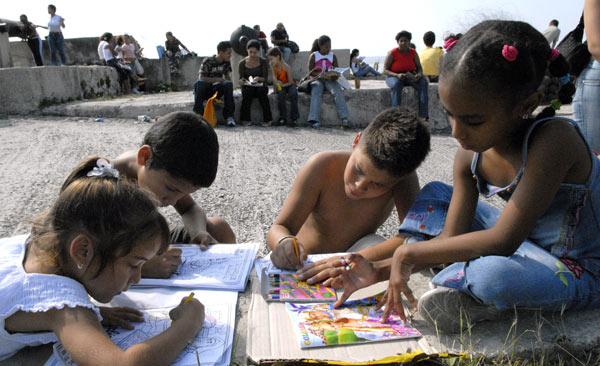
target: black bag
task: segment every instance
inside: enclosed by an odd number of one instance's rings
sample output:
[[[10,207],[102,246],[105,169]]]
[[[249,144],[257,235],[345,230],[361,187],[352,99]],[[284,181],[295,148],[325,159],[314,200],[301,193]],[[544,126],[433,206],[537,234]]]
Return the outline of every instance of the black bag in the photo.
[[[297,43],[293,41],[290,41],[288,40],[287,44],[289,48],[290,48],[292,53],[298,53],[300,51],[299,47]]]
[[[305,77],[299,81],[297,88],[298,92],[309,93],[311,93],[311,84],[314,80],[309,77],[311,76],[307,76]]]
[[[584,19],[582,14],[580,21],[576,28],[569,32],[556,48],[566,59],[570,65],[570,69],[569,73],[574,76],[578,76],[588,65],[591,57],[591,55],[587,47],[587,41],[583,43],[581,42],[583,37],[584,29]]]

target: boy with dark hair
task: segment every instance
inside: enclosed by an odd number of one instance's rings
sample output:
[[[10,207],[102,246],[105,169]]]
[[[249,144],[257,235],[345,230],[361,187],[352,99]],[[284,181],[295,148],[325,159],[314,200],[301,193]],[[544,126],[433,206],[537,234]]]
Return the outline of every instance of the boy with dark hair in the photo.
[[[441,61],[443,56],[443,52],[441,48],[437,47],[433,48],[436,39],[435,34],[431,31],[429,31],[424,34],[423,39],[426,48],[419,53],[419,56],[423,70],[423,74],[427,76],[430,82],[437,82],[439,78],[440,68]]]
[[[222,41],[217,46],[217,55],[205,58],[201,65],[199,75],[199,80],[194,83],[194,93],[195,101],[193,111],[201,115],[204,113],[204,102],[218,92],[218,98],[224,97],[223,117],[228,127],[235,127],[236,123],[233,117],[235,106],[233,96],[233,86],[230,75],[232,70],[230,60],[232,50],[230,41]]]
[[[372,234],[385,222],[395,206],[401,222],[420,189],[415,170],[425,158],[430,149],[430,135],[428,129],[416,115],[402,108],[391,108],[379,113],[366,129],[355,137],[352,151],[329,151],[314,155],[299,172],[288,197],[267,236],[267,242],[272,250],[271,261],[280,268],[297,269],[302,267],[307,254],[357,251],[367,258],[380,260],[389,257],[402,241],[396,238],[388,240]],[[322,271],[323,276],[331,267],[328,261],[307,267],[298,274],[312,276]],[[300,258],[296,256],[293,242],[295,237],[299,248]]]
[[[219,242],[228,243],[235,243],[235,236],[230,226],[224,219],[216,217],[208,217],[190,195],[200,188],[209,187],[214,181],[217,171],[219,146],[217,136],[213,129],[202,117],[190,112],[171,112],[153,124],[144,137],[142,146],[137,150],[125,152],[112,161],[112,166],[117,169],[122,176],[136,181],[140,187],[147,189],[153,193],[163,207],[172,205],[182,218],[183,225],[171,231],[170,243],[198,243],[204,250],[211,244]],[[165,254],[153,258],[144,265],[142,273],[146,277],[166,278],[176,271],[181,261],[181,249],[172,247]]]
[[[554,19],[550,21],[547,29],[542,32],[544,36],[550,44],[551,48],[555,48],[556,45],[558,41],[560,34],[560,29],[558,28],[559,22],[558,20]]]

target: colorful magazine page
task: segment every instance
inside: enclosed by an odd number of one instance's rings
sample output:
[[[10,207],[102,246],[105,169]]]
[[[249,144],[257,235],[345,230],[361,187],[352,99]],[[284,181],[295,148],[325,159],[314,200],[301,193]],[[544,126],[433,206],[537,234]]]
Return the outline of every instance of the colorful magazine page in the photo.
[[[298,280],[296,274],[269,274],[265,271],[262,271],[261,290],[266,301],[297,302],[334,302],[337,297],[335,289],[321,284],[316,284],[310,285],[305,281]]]
[[[373,342],[420,337],[421,333],[416,329],[404,323],[397,314],[390,315],[386,323],[381,323],[382,312],[374,309],[381,298],[381,294],[373,297],[348,302],[335,310],[331,304],[316,303],[312,304],[304,304],[286,303],[286,308],[291,319],[301,348],[305,348],[344,345],[369,342]]]

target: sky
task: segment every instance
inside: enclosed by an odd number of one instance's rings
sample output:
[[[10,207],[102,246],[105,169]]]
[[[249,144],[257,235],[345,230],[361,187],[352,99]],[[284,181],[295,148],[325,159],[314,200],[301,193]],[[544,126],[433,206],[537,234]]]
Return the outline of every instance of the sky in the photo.
[[[172,0],[130,0],[126,1],[108,0],[93,1],[85,0],[50,0],[57,8],[57,14],[65,18],[66,27],[63,31],[65,38],[96,37],[107,31],[116,34],[131,33],[145,49],[144,57],[157,58],[156,46],[164,44],[166,31],[170,31],[191,50],[202,56],[216,54],[216,44],[223,40],[229,40],[232,32],[241,25],[251,26],[258,24],[268,36],[278,22],[283,22],[291,39],[300,45],[301,50],[309,50],[314,39],[326,33],[332,40],[332,49],[358,48],[363,56],[382,56],[396,46],[395,35],[402,30],[411,31],[418,51],[424,48],[422,37],[425,32],[431,30],[437,35],[436,46],[442,46],[444,34],[463,32],[483,19],[506,19],[526,21],[542,32],[551,20],[558,19],[561,39],[577,25],[582,12],[584,0],[419,0],[407,1],[403,0],[371,2],[367,0],[345,0],[337,2],[326,2],[290,0],[256,0],[252,2],[245,0],[198,0],[194,1]],[[48,1],[33,0],[23,1],[1,0],[0,17],[18,21],[20,14],[26,14],[34,24],[47,25],[49,18],[47,11]],[[37,29],[42,37],[48,36],[45,29]]]

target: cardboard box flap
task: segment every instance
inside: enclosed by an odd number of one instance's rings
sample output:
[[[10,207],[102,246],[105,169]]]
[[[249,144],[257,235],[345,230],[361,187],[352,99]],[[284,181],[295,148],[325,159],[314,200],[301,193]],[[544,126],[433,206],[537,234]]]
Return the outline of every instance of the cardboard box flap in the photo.
[[[423,337],[391,341],[316,348],[300,349],[298,341],[284,303],[271,302],[267,303],[262,296],[259,282],[254,272],[251,278],[252,284],[252,297],[248,317],[247,355],[252,362],[257,363],[276,360],[281,361],[288,361],[305,359],[356,362],[363,362],[372,361],[390,356],[417,351],[421,351],[426,354],[432,354],[437,352]],[[387,287],[387,282],[382,282],[361,290],[352,295],[351,299],[366,297],[384,291]]]

